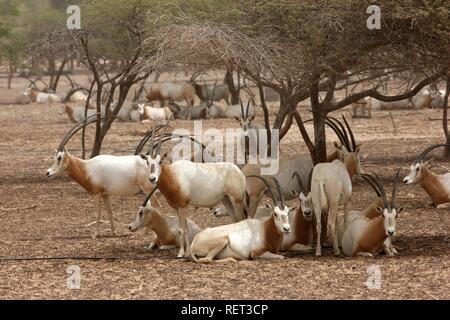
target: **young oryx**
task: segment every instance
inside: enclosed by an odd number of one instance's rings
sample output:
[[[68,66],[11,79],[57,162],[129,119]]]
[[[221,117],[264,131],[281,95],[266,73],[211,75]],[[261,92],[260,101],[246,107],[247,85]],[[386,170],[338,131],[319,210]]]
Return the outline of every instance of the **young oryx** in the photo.
[[[191,109],[194,103],[195,91],[192,85],[188,83],[161,83],[163,84],[156,85],[150,88],[150,90],[146,96],[146,98],[149,102],[159,100],[162,107],[165,100],[178,101],[185,100],[188,110],[188,119],[191,120]]]
[[[349,175],[343,163],[337,159],[330,163],[320,163],[315,166],[313,170],[311,182],[311,197],[313,205],[316,222],[317,237],[316,256],[321,256],[322,213],[324,213],[325,220],[330,230],[333,241],[333,246],[335,255],[340,255],[338,240],[338,233],[336,228],[338,213],[338,206],[344,205],[344,221],[348,216],[349,207],[352,191],[352,183]],[[310,219],[311,215],[304,213],[306,219]],[[324,236],[328,228],[323,228]]]
[[[435,173],[430,170],[430,166],[431,160],[424,162],[423,160],[427,154],[438,147],[449,146],[448,144],[438,144],[434,145],[431,145],[422,152],[413,163],[410,168],[410,173],[402,180],[406,184],[410,184],[419,183],[430,197],[437,208],[448,208],[450,205],[450,172],[440,175]]]
[[[157,187],[164,196],[171,207],[175,209],[180,222],[181,244],[178,257],[189,256],[190,244],[185,208],[189,206],[211,208],[221,202],[225,205],[236,222],[247,218],[244,210],[246,183],[245,176],[235,164],[222,162],[214,163],[197,163],[185,160],[179,160],[169,164],[161,163],[168,154],[161,156],[161,145],[164,134],[161,134],[159,142],[156,148],[156,152],[153,155],[153,140],[150,144],[150,156],[148,157],[149,169],[148,179]]]
[[[99,155],[91,159],[85,160],[76,157],[70,154],[65,147],[66,144],[72,136],[86,125],[96,122],[98,114],[96,114],[80,121],[64,136],[55,154],[53,165],[47,171],[47,176],[50,177],[65,173],[74,180],[96,199],[97,213],[95,238],[99,235],[99,229],[101,209],[101,200],[104,201],[109,217],[112,235],[115,235],[112,213],[109,196],[114,195],[126,196],[135,194],[141,190],[147,194],[152,190],[152,186],[148,180],[148,160],[146,155],[119,156],[105,155]],[[154,134],[153,130],[148,134]]]
[[[209,263],[215,259],[219,259],[223,261],[249,260],[258,257],[276,259],[283,259],[283,256],[276,254],[279,252],[283,237],[283,233],[288,233],[291,229],[288,216],[292,209],[286,206],[277,181],[275,181],[279,197],[277,202],[270,186],[264,178],[256,176],[265,182],[274,204],[273,212],[269,218],[263,220],[255,219],[249,219],[232,224],[211,228],[207,228],[199,232],[195,237],[190,248],[191,256],[195,262]]]
[[[150,243],[150,245],[145,249],[150,250],[155,249],[155,247],[161,250],[177,247],[179,248],[180,246],[179,222],[177,217],[173,217],[163,214],[161,214],[159,210],[151,205],[150,197],[156,189],[154,189],[146,198],[137,215],[134,222],[129,225],[129,230],[134,232],[143,227],[149,228],[156,233],[156,239]],[[190,219],[186,219],[189,227],[188,236],[191,242],[196,234],[202,229]]]
[[[61,100],[56,94],[50,93],[40,92],[34,88],[30,86],[25,90],[24,95],[30,97],[32,102],[42,103],[46,103],[61,102]]]
[[[265,157],[267,154],[267,148],[268,144],[267,139],[267,134],[266,130],[264,126],[258,123],[253,122],[255,115],[249,116],[250,99],[248,102],[244,113],[244,107],[240,99],[241,113],[241,117],[234,117],[240,124],[240,131],[238,136],[238,140],[240,144],[242,150],[244,150],[247,157],[249,155],[251,150],[255,150],[257,154],[261,155]],[[247,147],[246,142],[249,142]]]
[[[399,169],[394,180],[391,203],[388,202],[385,190],[376,174],[375,177],[368,175],[363,175],[363,178],[367,180],[370,185],[382,195],[383,205],[375,207],[379,214],[375,218],[357,217],[353,217],[348,220],[346,229],[343,235],[342,242],[342,247],[343,251],[346,256],[354,256],[358,255],[371,257],[384,249],[390,255],[394,255],[397,251],[392,251],[390,238],[395,234],[397,214],[403,211],[403,208],[397,208],[396,201],[396,193],[398,182]]]

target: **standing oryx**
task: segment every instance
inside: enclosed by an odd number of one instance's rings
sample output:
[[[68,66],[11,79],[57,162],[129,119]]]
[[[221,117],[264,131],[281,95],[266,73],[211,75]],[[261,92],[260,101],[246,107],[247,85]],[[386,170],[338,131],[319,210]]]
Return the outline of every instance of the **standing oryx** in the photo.
[[[268,145],[266,127],[258,123],[254,123],[255,114],[249,116],[250,99],[247,103],[246,109],[244,113],[244,107],[241,99],[240,101],[241,113],[241,117],[234,117],[239,123],[241,129],[238,136],[238,140],[242,151],[244,150],[246,158],[252,154],[250,153],[257,153],[251,155],[253,156],[262,155],[263,157],[267,157],[267,147]]]
[[[333,245],[335,255],[340,255],[338,240],[338,231],[336,227],[338,215],[338,207],[344,205],[344,220],[347,219],[352,191],[352,183],[349,175],[343,163],[337,159],[330,163],[319,163],[314,167],[311,180],[311,199],[313,204],[316,223],[317,237],[316,256],[321,256],[321,238],[322,232],[326,233],[326,229],[330,229]],[[304,213],[306,219],[310,219],[311,215]],[[323,220],[327,226],[322,226]]]
[[[148,180],[148,163],[147,156],[143,155],[122,156],[100,155],[87,160],[81,159],[69,153],[65,147],[70,138],[81,129],[87,125],[96,122],[98,113],[80,121],[64,136],[55,154],[53,165],[47,171],[47,176],[50,177],[64,173],[74,180],[90,194],[95,196],[97,209],[96,228],[95,236],[99,236],[99,229],[101,209],[101,200],[104,201],[109,217],[112,235],[115,234],[113,219],[109,196],[114,195],[126,196],[135,194],[141,190],[147,194],[152,190],[152,186]],[[154,134],[153,129],[151,134]]]
[[[222,202],[236,222],[246,218],[246,214],[244,210],[246,183],[245,176],[235,164],[222,162],[218,163],[197,163],[185,160],[179,160],[169,164],[161,163],[167,154],[161,155],[161,146],[164,133],[159,136],[161,137],[154,153],[152,140],[150,143],[150,156],[148,157],[149,171],[148,179],[157,187],[164,196],[170,206],[176,210],[180,223],[181,241],[180,250],[177,257],[190,256],[190,240],[188,236],[188,229],[185,208],[189,206],[202,207],[210,208]]]
[[[361,144],[357,144],[351,128],[344,116],[342,115],[345,126],[338,120],[334,118],[330,117],[326,117],[325,121],[328,126],[335,132],[341,142],[341,146],[335,144],[336,151],[328,156],[327,161],[331,162],[336,159],[338,159],[344,163],[350,177],[353,180],[355,176],[362,173],[361,162],[359,153]]]
[[[342,247],[343,251],[346,256],[354,256],[358,255],[371,257],[384,249],[390,255],[394,255],[396,251],[392,249],[390,238],[395,234],[396,228],[396,220],[397,214],[403,211],[403,208],[397,208],[396,201],[396,194],[398,182],[399,168],[394,181],[391,201],[389,204],[384,188],[376,174],[375,177],[368,175],[363,175],[363,178],[382,196],[383,206],[375,206],[378,213],[377,217],[369,218],[363,216],[349,217],[345,223],[347,226],[342,238]]]
[[[278,254],[283,240],[283,234],[291,231],[289,220],[289,212],[294,208],[289,208],[284,204],[284,200],[280,191],[279,182],[274,178],[277,189],[279,198],[276,200],[271,187],[264,178],[257,176],[252,176],[263,180],[274,203],[274,207],[271,215],[265,219],[248,219],[232,224],[211,228],[207,228],[199,232],[195,237],[192,243],[190,250],[191,257],[197,262],[209,263],[216,259],[224,261],[248,260],[257,257],[273,259],[283,259],[284,257]]]
[[[431,160],[424,162],[425,156],[438,147],[450,146],[447,144],[435,144],[437,145],[432,145],[425,149],[414,161],[410,168],[410,173],[402,181],[407,184],[419,183],[431,198],[434,204],[439,208],[446,208],[450,206],[450,172],[440,175],[435,173],[430,170],[430,166]]]
[[[188,83],[164,83],[152,86],[146,96],[146,98],[149,102],[159,100],[162,107],[165,100],[174,101],[178,101],[185,100],[187,106],[186,107],[188,110],[188,119],[191,120],[191,109],[194,105],[195,93],[194,89],[192,85]]]

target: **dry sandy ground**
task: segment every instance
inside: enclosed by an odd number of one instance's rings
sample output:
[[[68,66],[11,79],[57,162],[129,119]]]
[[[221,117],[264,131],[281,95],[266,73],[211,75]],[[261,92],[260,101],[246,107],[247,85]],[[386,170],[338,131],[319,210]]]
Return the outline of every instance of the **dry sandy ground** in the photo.
[[[400,255],[393,258],[379,256],[374,259],[360,258],[335,258],[330,249],[326,249],[323,257],[317,258],[311,254],[291,254],[283,261],[253,261],[230,264],[201,265],[175,259],[176,250],[147,253],[142,249],[151,239],[151,235],[141,231],[131,235],[126,227],[134,218],[143,196],[139,195],[125,199],[113,198],[113,208],[119,236],[93,239],[94,226],[83,227],[94,219],[94,203],[84,190],[67,178],[48,179],[44,173],[51,163],[50,159],[62,136],[71,126],[60,105],[33,105],[20,106],[0,104],[0,298],[9,299],[264,299],[450,299],[449,258],[449,210],[438,210],[429,206],[430,200],[419,186],[400,186],[399,204],[406,206],[406,212],[398,217],[397,227],[398,231],[393,243],[399,248]],[[397,167],[406,169],[418,153],[429,144],[442,142],[441,122],[428,120],[441,117],[438,111],[426,110],[422,111],[392,111],[398,127],[398,135],[394,137],[389,112],[375,112],[372,119],[355,119],[350,121],[357,138],[362,143],[363,165],[366,170],[377,170],[386,184],[390,182]],[[140,139],[139,134],[148,128],[148,124],[115,123],[106,139],[103,153],[130,154]],[[190,209],[189,216],[203,227],[228,223],[228,218],[215,219],[206,209]],[[294,126],[282,143],[282,154],[307,151]],[[374,194],[367,185],[358,182],[354,189],[352,208],[359,209],[367,205]],[[80,266],[81,273],[81,289],[67,289],[67,268],[72,265]],[[369,276],[367,268],[373,265],[378,266],[381,272],[381,289],[367,289],[366,282]],[[0,102],[10,101],[22,89],[16,81],[14,90],[7,91],[2,78],[0,84]],[[234,120],[210,120],[203,123],[204,128],[216,127],[220,129],[238,126]],[[7,258],[28,258],[45,257],[49,258],[80,257],[105,258],[97,260],[56,259],[11,261]],[[75,137],[68,147],[76,155],[80,154],[79,137]],[[193,126],[186,121],[175,121],[174,126],[189,128]],[[165,204],[164,213],[174,214]],[[107,225],[102,225],[102,233],[107,234]],[[448,168],[448,161],[436,161]],[[302,111],[306,119],[310,116],[307,111]]]

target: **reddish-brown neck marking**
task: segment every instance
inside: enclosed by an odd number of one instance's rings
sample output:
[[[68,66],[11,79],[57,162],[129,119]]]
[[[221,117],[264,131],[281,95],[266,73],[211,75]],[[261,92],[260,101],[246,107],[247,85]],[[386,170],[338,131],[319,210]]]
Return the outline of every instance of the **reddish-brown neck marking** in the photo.
[[[384,218],[380,215],[375,218],[370,220],[361,237],[357,240],[357,244],[353,252],[354,256],[361,252],[365,252],[376,253],[380,248],[387,237],[386,232],[384,228]]]
[[[293,213],[295,214],[295,228],[294,232],[295,232],[296,243],[299,243],[303,245],[309,245],[313,242],[314,236],[314,230],[313,226],[312,221],[306,221],[300,208],[297,213]]]
[[[65,172],[69,176],[73,179],[89,193],[94,195],[103,192],[103,188],[93,183],[87,173],[86,166],[84,161],[76,157],[66,153],[64,158]]]
[[[29,95],[32,102],[36,102],[37,98],[37,91],[36,91],[32,89],[30,92],[30,95]]]
[[[437,205],[444,203],[450,202],[450,195],[447,193],[437,175],[427,168],[423,166],[421,170],[422,178],[420,184],[432,199],[434,204]]]
[[[155,232],[157,236],[164,245],[176,245],[176,234],[173,234],[170,229],[169,225],[166,219],[158,212],[156,213],[152,213],[152,217],[151,221],[148,226]]]
[[[275,223],[275,216],[272,214],[270,218],[266,220],[263,224],[264,236],[264,246],[263,250],[268,251],[272,253],[276,253],[280,250],[282,242],[283,236],[283,235],[278,229]]]
[[[179,182],[174,175],[171,170],[171,166],[166,164],[162,164],[161,169],[160,175],[157,182],[157,186],[166,199],[170,206],[174,208],[184,208],[189,204],[189,200],[186,195],[184,195],[181,189]]]

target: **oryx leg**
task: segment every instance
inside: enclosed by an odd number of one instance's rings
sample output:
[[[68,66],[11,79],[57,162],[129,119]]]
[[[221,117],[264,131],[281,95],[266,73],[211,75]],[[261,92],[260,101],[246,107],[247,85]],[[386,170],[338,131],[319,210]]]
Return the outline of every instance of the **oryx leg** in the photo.
[[[338,241],[338,237],[337,230],[336,226],[337,222],[338,204],[336,203],[331,205],[329,209],[328,220],[328,225],[330,229],[330,233],[332,238],[333,244],[334,254],[339,257],[340,253]]]
[[[112,210],[109,197],[108,195],[103,195],[102,198],[105,205],[106,210],[108,214],[112,236],[115,236],[115,231],[113,217]]]
[[[176,209],[179,223],[180,249],[178,254],[177,257],[180,258],[185,257],[189,257],[190,255],[190,250],[189,227],[187,221],[186,212],[184,209],[178,208]]]
[[[253,196],[249,196],[248,213],[248,218],[254,218],[255,214],[256,214],[257,208],[261,198],[262,198],[262,195],[257,195],[259,196],[251,195]]]
[[[277,254],[272,253],[268,251],[267,251],[262,254],[258,256],[255,256],[255,258],[262,259],[270,259],[281,260],[285,258],[283,255]]]
[[[316,203],[318,204],[314,204],[314,212],[316,219],[316,229],[317,237],[316,252],[316,256],[321,256],[321,242],[322,224],[322,220],[321,207],[320,203]]]
[[[99,235],[100,224],[101,210],[101,204],[102,194],[96,194],[95,197],[97,213],[96,220],[96,230],[94,236],[94,237],[98,237]]]
[[[225,208],[225,210],[232,219],[232,220],[236,222],[239,221],[238,218],[235,213],[234,207],[230,198],[226,195],[223,200],[222,202]]]
[[[205,257],[198,259],[199,262],[204,263],[211,263],[216,256],[227,246],[229,242],[228,237],[214,241],[214,245],[215,246],[210,249]]]
[[[450,208],[450,202],[446,203],[443,203],[436,206],[437,209],[443,209]]]

